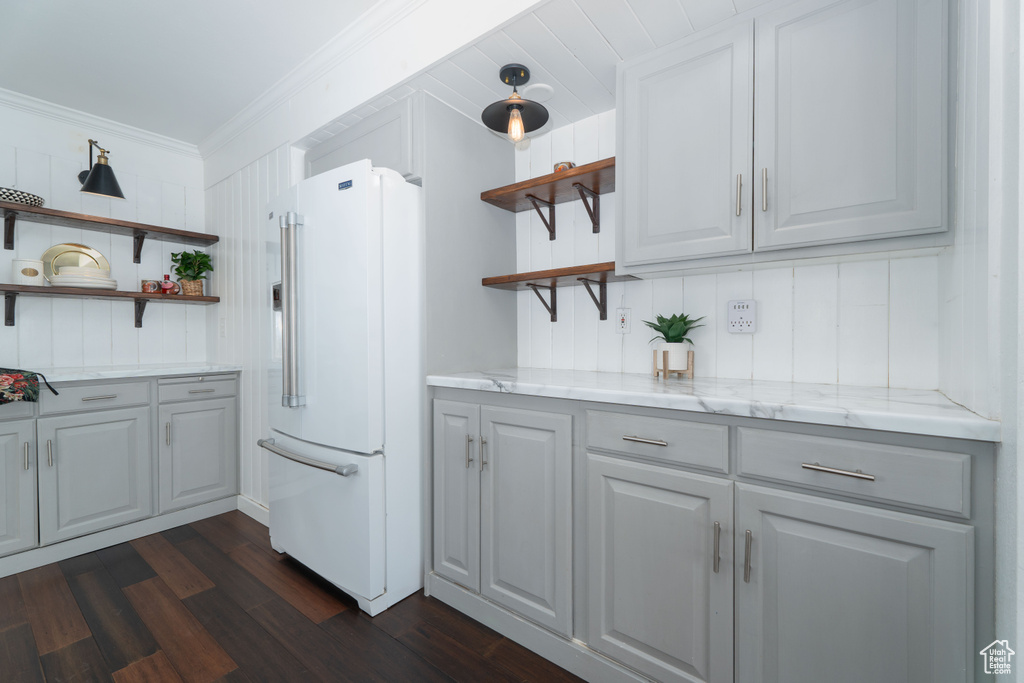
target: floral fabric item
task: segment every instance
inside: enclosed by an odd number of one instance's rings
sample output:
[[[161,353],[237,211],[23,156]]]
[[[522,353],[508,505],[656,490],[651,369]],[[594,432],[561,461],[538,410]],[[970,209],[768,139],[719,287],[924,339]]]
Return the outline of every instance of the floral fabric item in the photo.
[[[37,373],[19,370],[0,368],[0,404],[4,404],[18,401],[25,402],[37,402],[39,395],[39,379],[41,378],[48,388],[57,396],[58,392],[52,388],[43,376]]]

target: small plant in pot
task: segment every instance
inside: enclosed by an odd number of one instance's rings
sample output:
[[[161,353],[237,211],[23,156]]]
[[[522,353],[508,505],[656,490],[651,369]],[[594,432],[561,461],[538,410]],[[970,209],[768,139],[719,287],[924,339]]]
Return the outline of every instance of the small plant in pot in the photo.
[[[684,371],[688,370],[688,351],[692,341],[688,336],[692,330],[704,326],[698,322],[705,317],[693,319],[684,314],[677,315],[673,314],[669,319],[661,315],[656,315],[656,322],[642,321],[657,333],[650,341],[663,340],[656,344],[654,367],[655,372]],[[663,362],[663,351],[668,351],[668,363],[666,368]]]
[[[187,296],[203,296],[203,281],[206,277],[206,273],[213,271],[211,259],[208,254],[196,250],[192,252],[185,251],[171,254],[171,259],[174,266],[174,272],[181,284],[183,294]]]

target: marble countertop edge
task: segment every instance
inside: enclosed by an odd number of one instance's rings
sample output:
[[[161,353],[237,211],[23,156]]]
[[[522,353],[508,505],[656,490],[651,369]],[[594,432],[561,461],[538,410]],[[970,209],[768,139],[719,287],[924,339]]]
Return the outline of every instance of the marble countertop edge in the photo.
[[[156,377],[237,372],[242,370],[242,366],[235,364],[194,364],[183,363],[179,364],[137,365],[97,367],[26,368],[21,369],[42,374],[51,383],[107,379]]]

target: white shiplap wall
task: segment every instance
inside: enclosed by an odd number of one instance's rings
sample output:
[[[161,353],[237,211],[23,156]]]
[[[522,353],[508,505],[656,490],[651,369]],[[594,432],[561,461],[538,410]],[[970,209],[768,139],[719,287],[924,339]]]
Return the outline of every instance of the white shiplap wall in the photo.
[[[146,145],[131,129],[124,129],[133,140],[118,140],[115,123],[104,122],[115,131],[98,133],[87,123],[76,122],[79,113],[35,102],[20,102],[18,109],[0,103],[0,186],[18,188],[44,197],[49,208],[205,232],[202,169],[197,152],[178,154],[163,144]],[[147,308],[142,329],[135,328],[133,302],[35,298],[26,296],[17,299],[16,327],[0,326],[0,366],[28,368],[76,368],[207,361],[207,306],[198,305],[152,305]],[[14,251],[0,250],[0,281],[11,282],[11,261],[15,258],[39,258],[48,247],[65,242],[83,243],[101,252],[111,264],[111,274],[122,290],[139,291],[141,278],[159,279],[171,271],[170,252],[196,248],[171,242],[146,242],[140,265],[132,262],[132,238],[56,226],[39,225],[19,220]],[[92,134],[112,150],[111,162],[126,199],[113,199],[81,194],[77,174],[88,166],[87,147],[82,144]],[[37,104],[45,114],[30,111]]]
[[[693,332],[697,376],[933,389],[938,387],[938,256],[924,256],[717,273],[612,284],[608,285],[609,319],[601,322],[587,292],[581,287],[563,289],[558,302],[558,322],[553,323],[532,291],[517,293],[519,366],[635,373],[651,371],[650,331],[641,323],[657,314],[685,313],[705,317],[705,326]],[[559,204],[557,210],[558,239],[551,241],[536,212],[517,213],[517,265],[521,272],[614,260],[615,224],[615,192],[601,196],[601,233],[595,236],[581,201]],[[551,173],[554,162],[566,160],[582,164],[615,155],[613,110],[533,138],[527,148],[516,151],[516,181]],[[758,302],[758,333],[738,336],[726,332],[726,301],[750,297]],[[631,308],[631,334],[616,334],[614,308]]]
[[[269,295],[266,285],[265,266],[265,250],[262,214],[269,200],[293,184],[290,174],[289,146],[283,145],[208,189],[206,210],[208,223],[219,227],[224,266],[213,274],[213,285],[223,299],[217,311],[210,311],[211,345],[219,362],[243,365],[239,389],[240,425],[240,493],[266,507],[269,500],[266,455],[256,445],[256,439],[267,435],[268,429],[264,358],[268,355]]]

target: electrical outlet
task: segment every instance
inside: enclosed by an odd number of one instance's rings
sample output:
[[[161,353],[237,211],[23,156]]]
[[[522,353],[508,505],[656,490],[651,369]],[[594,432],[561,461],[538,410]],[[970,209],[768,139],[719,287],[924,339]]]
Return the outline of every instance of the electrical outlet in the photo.
[[[756,301],[752,300],[733,300],[728,302],[728,332],[735,334],[751,334],[755,333],[757,328],[756,322]]]
[[[222,338],[226,338],[227,334],[226,319],[225,317],[219,317],[219,336]]]
[[[616,310],[616,316],[617,326],[616,331],[620,334],[630,334],[630,319],[631,309],[627,308],[620,308]]]

